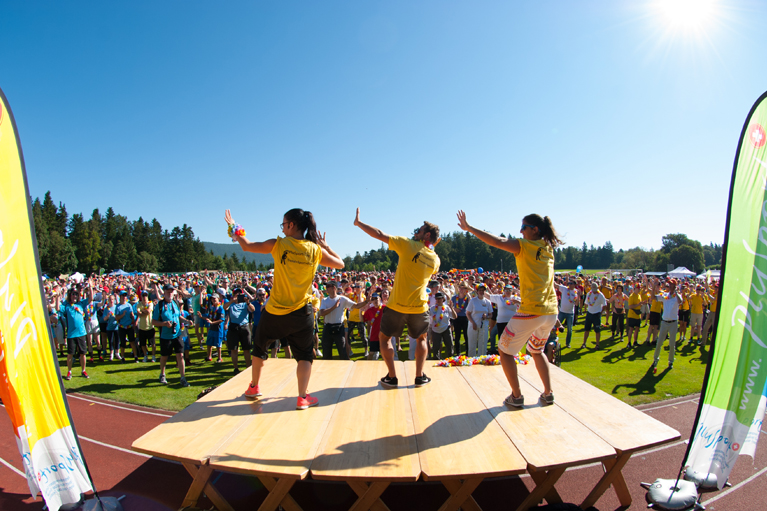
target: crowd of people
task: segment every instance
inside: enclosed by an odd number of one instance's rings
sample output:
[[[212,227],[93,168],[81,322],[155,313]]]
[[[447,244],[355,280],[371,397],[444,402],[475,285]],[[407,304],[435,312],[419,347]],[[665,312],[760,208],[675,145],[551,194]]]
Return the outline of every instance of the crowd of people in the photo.
[[[520,239],[499,238],[469,225],[462,210],[458,214],[459,226],[489,245],[509,251],[516,256],[518,273],[453,270],[439,272],[439,259],[433,247],[439,242],[439,227],[426,221],[413,238],[391,236],[361,221],[358,212],[353,225],[386,244],[399,255],[398,271],[344,272],[343,262],[319,233],[311,213],[294,209],[283,215],[282,237],[262,242],[248,242],[241,230],[229,229],[245,251],[273,254],[276,265],[269,272],[230,273],[210,271],[180,275],[91,276],[80,283],[63,277],[45,282],[52,330],[57,348],[67,351],[66,379],[70,379],[75,358],[80,362],[82,377],[88,378],[88,362],[157,363],[157,347],[159,343],[159,382],[166,383],[167,360],[174,355],[182,387],[190,386],[184,375],[194,339],[210,363],[222,363],[226,349],[236,375],[240,370],[240,350],[245,367],[251,367],[252,380],[245,396],[260,397],[259,379],[265,360],[280,351],[297,361],[298,409],[316,405],[316,400],[307,393],[313,359],[350,359],[356,342],[370,361],[382,357],[388,369],[380,384],[391,389],[398,387],[395,356],[407,339],[410,358],[416,361],[416,386],[428,385],[430,378],[423,372],[425,361],[462,354],[469,356],[498,354],[512,390],[505,404],[518,407],[523,405],[513,356],[525,347],[533,359],[544,383],[543,404],[554,402],[543,347],[560,325],[566,330],[564,348],[571,348],[573,327],[583,316],[584,336],[580,348],[586,348],[592,330],[597,350],[605,328],[618,343],[626,336],[628,350],[639,345],[639,327],[650,324],[644,343],[656,345],[652,368],[656,369],[664,340],[669,337],[669,368],[673,367],[676,342],[688,342],[706,343],[716,316],[717,286],[706,282],[681,282],[642,275],[613,278],[553,273],[553,250],[560,242],[549,219],[532,214],[523,219]],[[231,227],[235,224],[227,210],[226,221]]]

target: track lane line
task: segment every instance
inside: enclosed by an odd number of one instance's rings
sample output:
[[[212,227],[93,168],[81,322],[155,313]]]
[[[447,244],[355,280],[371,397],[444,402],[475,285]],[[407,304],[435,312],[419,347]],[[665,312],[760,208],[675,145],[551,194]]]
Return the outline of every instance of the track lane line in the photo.
[[[168,418],[173,417],[173,415],[164,414],[135,409],[113,404],[93,400],[78,396],[68,394],[66,398],[72,398],[101,405],[124,410],[140,413],[156,416]]]
[[[736,490],[767,472],[767,466],[755,474],[728,489],[723,492],[718,494],[710,499],[702,502],[703,505],[706,505],[728,495]]]
[[[11,464],[5,460],[1,458],[0,459],[0,463],[4,465],[10,469],[17,474],[26,479],[26,477],[25,473],[19,470]]]

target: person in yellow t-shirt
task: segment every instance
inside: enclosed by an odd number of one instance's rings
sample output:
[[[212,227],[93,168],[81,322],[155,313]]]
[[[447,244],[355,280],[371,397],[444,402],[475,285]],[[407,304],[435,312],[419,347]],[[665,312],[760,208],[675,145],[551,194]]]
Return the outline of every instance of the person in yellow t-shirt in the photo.
[[[717,283],[708,288],[707,296],[709,312],[705,320],[702,332],[702,339],[697,343],[704,346],[707,345],[709,333],[717,320],[718,294],[719,291]]]
[[[327,244],[324,233],[320,236],[312,212],[294,208],[285,213],[280,227],[284,236],[262,242],[251,242],[233,232],[231,238],[237,242],[244,251],[258,253],[271,253],[275,263],[274,282],[269,299],[261,315],[252,343],[252,380],[245,393],[246,397],[255,399],[262,395],[259,386],[259,382],[263,366],[268,357],[267,348],[270,342],[276,339],[286,340],[297,363],[296,373],[298,385],[297,409],[305,409],[318,404],[318,400],[307,393],[314,356],[314,310],[311,303],[314,295],[312,285],[318,265],[339,269],[344,269],[344,262]],[[235,223],[228,208],[224,217],[228,225],[233,227]]]
[[[632,333],[633,335],[633,346],[634,348],[638,347],[638,336],[641,324],[641,311],[643,302],[639,283],[637,282],[633,289],[631,294],[628,299],[627,327],[628,347],[632,347]]]
[[[553,227],[550,219],[536,214],[527,215],[523,219],[520,231],[522,239],[498,237],[469,225],[464,212],[460,209],[457,214],[460,228],[473,234],[486,244],[514,254],[518,270],[521,296],[521,303],[516,313],[508,323],[499,341],[499,352],[503,368],[512,392],[503,403],[508,406],[519,408],[524,407],[524,398],[521,393],[514,356],[524,347],[532,357],[544,387],[540,400],[544,405],[553,404],[554,396],[551,387],[547,360],[543,353],[547,339],[557,320],[558,305],[554,283],[554,249],[562,243]]]
[[[682,285],[681,295],[682,297],[682,302],[679,307],[679,334],[680,336],[679,341],[680,343],[686,340],[686,336],[687,328],[691,318],[690,304],[689,299],[693,293],[687,283]]]
[[[655,285],[651,283],[647,284],[648,292],[650,292],[650,307],[649,326],[645,343],[643,344],[650,344],[650,340],[652,336],[652,345],[656,345],[658,338],[661,319],[661,315],[663,308],[663,302],[657,299],[657,297],[650,291],[650,287]],[[657,278],[655,282],[657,284]]]
[[[611,300],[613,293],[613,288],[609,283],[606,277],[601,278],[601,284],[599,289],[605,297],[607,301],[606,305],[603,308],[603,314],[605,317],[605,322],[604,327],[610,327],[611,304]]]
[[[399,339],[406,324],[409,337],[416,339],[415,361],[416,367],[415,386],[419,387],[428,384],[431,380],[422,370],[428,355],[427,334],[429,325],[428,302],[426,287],[432,276],[439,270],[440,260],[433,248],[439,241],[439,226],[425,221],[411,239],[389,235],[378,229],[360,221],[358,207],[354,224],[370,236],[387,244],[390,250],[396,252],[399,258],[394,280],[394,287],[381,317],[379,336],[380,352],[387,366],[388,373],[380,380],[383,387],[396,388],[398,384],[394,362],[395,348],[391,343],[392,338]]]
[[[697,285],[694,294],[690,295],[689,299],[690,309],[690,342],[691,344],[695,342],[696,332],[698,338],[700,340],[703,323],[703,309],[705,305],[705,298],[702,285]]]

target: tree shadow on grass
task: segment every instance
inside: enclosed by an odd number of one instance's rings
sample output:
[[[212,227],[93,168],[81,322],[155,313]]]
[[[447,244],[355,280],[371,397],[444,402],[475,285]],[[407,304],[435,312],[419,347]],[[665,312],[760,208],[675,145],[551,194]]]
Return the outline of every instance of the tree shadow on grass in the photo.
[[[668,367],[656,374],[653,374],[653,368],[651,365],[646,372],[638,382],[634,384],[616,384],[612,390],[612,394],[617,394],[619,389],[623,387],[630,389],[634,389],[627,395],[633,396],[644,395],[651,395],[656,393],[656,386],[659,381],[663,379],[670,370]]]

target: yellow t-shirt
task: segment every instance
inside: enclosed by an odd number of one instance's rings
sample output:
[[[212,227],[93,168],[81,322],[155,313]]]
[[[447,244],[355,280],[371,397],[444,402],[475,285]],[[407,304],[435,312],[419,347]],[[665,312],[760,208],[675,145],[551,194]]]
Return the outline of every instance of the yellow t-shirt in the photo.
[[[550,246],[543,240],[531,240],[519,239],[521,250],[516,256],[516,262],[519,276],[521,297],[521,304],[518,310],[521,314],[543,315],[558,314],[558,304],[554,285],[554,254]]]
[[[628,319],[641,319],[641,312],[640,308],[633,309],[632,306],[636,306],[642,301],[642,297],[637,293],[633,293],[629,296],[628,303]]]
[[[662,312],[663,308],[663,302],[653,298],[651,303],[651,307],[650,311],[658,313]]]
[[[600,286],[600,290],[605,297],[605,298],[609,300],[612,296],[612,288],[610,285]]]
[[[690,300],[690,310],[692,314],[703,314],[703,309],[704,297],[696,293],[690,297],[689,302]]]
[[[361,316],[360,309],[350,309],[348,312],[348,321],[355,322],[362,322]],[[362,302],[361,293],[357,293],[353,292],[352,294],[348,295],[348,298],[355,302]]]
[[[277,315],[285,315],[306,305],[311,299],[313,295],[311,288],[317,267],[322,257],[322,252],[320,246],[308,240],[298,240],[291,237],[282,238],[278,237],[271,253],[275,263],[274,282],[266,309],[269,313]]]
[[[431,276],[439,270],[440,260],[434,250],[427,248],[423,242],[392,235],[389,239],[389,249],[397,253],[399,259],[394,281],[394,286],[387,304],[388,308],[404,314],[416,314],[428,312],[428,302],[425,289]]]
[[[709,294],[709,311],[712,312],[716,312],[717,310],[717,292],[716,292],[712,294]]]
[[[682,302],[679,307],[679,310],[689,310],[690,308],[689,299],[689,295],[685,293],[685,294],[682,295]]]
[[[154,307],[154,303],[150,300],[146,306],[143,302],[138,302],[138,311],[148,310],[148,315],[144,316],[139,314],[139,320],[138,325],[140,330],[150,330],[155,327],[151,324],[152,319],[152,315]]]

